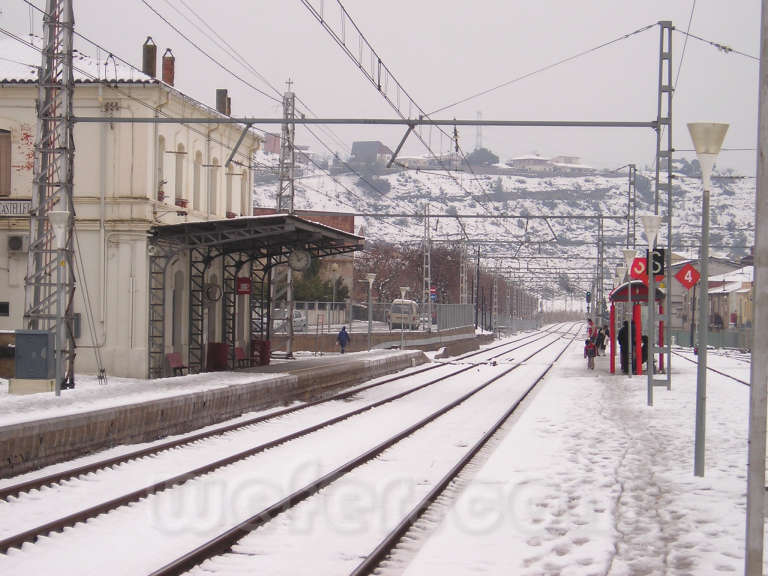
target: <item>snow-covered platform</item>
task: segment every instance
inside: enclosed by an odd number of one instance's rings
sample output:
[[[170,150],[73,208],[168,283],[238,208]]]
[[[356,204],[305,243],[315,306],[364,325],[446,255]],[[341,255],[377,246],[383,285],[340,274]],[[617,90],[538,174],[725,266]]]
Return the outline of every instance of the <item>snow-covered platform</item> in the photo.
[[[21,396],[9,396],[7,383],[0,384],[0,477],[10,476],[119,444],[146,442],[172,434],[178,434],[236,417],[244,413],[312,396],[371,379],[429,361],[422,351],[376,351],[314,357],[304,357],[267,366],[230,372],[216,372],[152,380],[111,379],[107,385],[99,385],[94,377],[79,377],[75,390],[63,390],[59,398],[50,393]]]

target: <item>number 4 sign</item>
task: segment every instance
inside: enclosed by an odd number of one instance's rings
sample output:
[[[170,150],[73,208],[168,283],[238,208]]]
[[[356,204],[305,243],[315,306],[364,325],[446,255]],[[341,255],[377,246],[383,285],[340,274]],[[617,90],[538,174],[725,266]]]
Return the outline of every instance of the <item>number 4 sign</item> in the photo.
[[[689,290],[697,283],[700,278],[699,272],[690,264],[686,264],[683,268],[676,273],[675,277],[685,288]]]

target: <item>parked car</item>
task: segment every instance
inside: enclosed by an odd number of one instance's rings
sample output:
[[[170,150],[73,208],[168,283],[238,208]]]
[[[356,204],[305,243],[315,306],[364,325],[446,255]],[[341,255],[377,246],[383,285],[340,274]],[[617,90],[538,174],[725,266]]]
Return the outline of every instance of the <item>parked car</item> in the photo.
[[[288,330],[287,320],[288,312],[284,309],[275,309],[273,313],[273,324],[275,333],[286,333]],[[299,310],[294,310],[293,315],[293,328],[294,332],[300,332],[308,330],[308,322],[306,312]]]
[[[419,307],[416,301],[404,299],[395,299],[391,304],[387,320],[389,328],[403,328],[414,329],[419,327]]]

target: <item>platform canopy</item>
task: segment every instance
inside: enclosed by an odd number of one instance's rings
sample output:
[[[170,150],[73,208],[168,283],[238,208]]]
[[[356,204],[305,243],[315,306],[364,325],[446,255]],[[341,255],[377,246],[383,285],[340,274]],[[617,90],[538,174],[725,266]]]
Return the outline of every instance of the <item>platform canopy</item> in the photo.
[[[154,226],[151,230],[151,243],[172,250],[211,247],[225,253],[241,252],[257,257],[270,256],[280,258],[285,257],[297,248],[309,251],[315,258],[351,252],[362,249],[365,238],[347,232],[289,214],[268,215]]]
[[[617,287],[610,293],[609,298],[610,302],[628,302],[629,289],[631,283],[631,298],[632,302],[643,303],[648,303],[648,286],[640,280],[634,280],[630,282],[625,282]],[[665,292],[656,286],[655,301],[663,301],[665,298]]]

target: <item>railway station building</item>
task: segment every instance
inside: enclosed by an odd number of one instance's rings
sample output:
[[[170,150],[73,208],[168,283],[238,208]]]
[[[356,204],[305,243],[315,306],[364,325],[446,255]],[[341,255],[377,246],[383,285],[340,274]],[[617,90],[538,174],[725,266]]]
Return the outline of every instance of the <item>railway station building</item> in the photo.
[[[76,345],[76,372],[95,373],[102,365],[110,376],[142,378],[168,375],[168,354],[178,354],[192,372],[206,370],[206,348],[213,342],[225,347],[227,366],[233,366],[235,348],[249,349],[256,330],[264,330],[265,282],[272,266],[286,262],[290,252],[299,248],[314,257],[352,252],[360,244],[358,236],[290,215],[253,216],[251,160],[263,141],[257,133],[248,129],[230,165],[224,166],[245,128],[239,124],[145,123],[76,123],[74,128],[75,294],[73,328]],[[34,191],[33,173],[35,153],[38,50],[10,38],[0,41],[5,60],[0,61],[0,330],[23,330],[29,239],[29,212]],[[202,118],[227,118],[231,105],[226,97],[216,110],[174,88],[174,60],[169,50],[163,58],[163,80],[155,78],[153,69],[142,73],[110,58],[106,66],[82,55],[75,56],[74,116]]]

